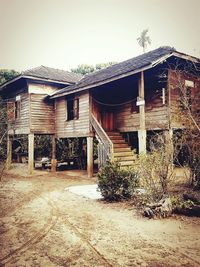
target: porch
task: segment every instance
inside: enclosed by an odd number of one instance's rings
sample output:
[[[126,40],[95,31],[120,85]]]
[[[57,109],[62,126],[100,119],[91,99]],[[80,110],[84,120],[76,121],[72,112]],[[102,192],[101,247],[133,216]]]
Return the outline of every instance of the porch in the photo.
[[[90,94],[92,101],[91,122],[95,135],[99,142],[99,145],[100,165],[104,164],[106,160],[118,160],[122,166],[128,166],[132,165],[134,161],[132,149],[137,153],[146,153],[148,146],[148,136],[153,132],[165,131],[167,134],[171,134],[169,131],[169,120],[167,88],[167,79],[161,79],[160,74],[163,70],[156,68],[117,80],[91,89]]]

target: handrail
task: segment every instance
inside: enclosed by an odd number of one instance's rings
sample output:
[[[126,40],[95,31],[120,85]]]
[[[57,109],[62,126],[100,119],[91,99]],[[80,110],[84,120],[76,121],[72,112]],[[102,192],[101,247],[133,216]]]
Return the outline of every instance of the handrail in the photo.
[[[109,137],[100,124],[93,114],[91,114],[90,121],[96,133],[98,141],[99,141],[99,151],[101,155],[102,153],[102,160],[99,161],[101,161],[100,164],[104,164],[106,160],[112,160],[113,152],[113,144]]]
[[[4,138],[8,131],[7,129],[3,134],[3,135],[0,140],[0,144],[1,144]]]

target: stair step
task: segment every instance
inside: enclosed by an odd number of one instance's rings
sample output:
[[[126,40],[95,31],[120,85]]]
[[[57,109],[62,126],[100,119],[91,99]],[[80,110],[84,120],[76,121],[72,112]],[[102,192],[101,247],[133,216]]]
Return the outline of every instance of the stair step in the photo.
[[[120,166],[129,166],[134,164],[134,163],[133,159],[132,161],[121,161],[119,162]]]
[[[115,144],[126,144],[125,140],[123,139],[119,139],[115,140],[116,139],[112,140],[112,143]]]
[[[123,151],[121,152],[115,152],[113,153],[114,157],[121,157],[126,156],[124,157],[133,156],[133,152],[131,151]]]
[[[106,132],[108,136],[120,136],[122,135],[118,132]]]
[[[129,147],[114,147],[114,153],[125,152],[131,152],[132,154],[131,148]]]
[[[119,143],[115,144],[115,142],[113,145],[114,149],[117,148],[131,148],[127,145],[129,144],[123,143]]]
[[[114,160],[117,160],[121,162],[124,161],[133,161],[134,159],[133,155],[131,156],[119,156],[121,157],[117,156],[119,157],[114,156]]]
[[[112,140],[121,140],[126,141],[121,137],[123,136],[110,136],[108,137]]]

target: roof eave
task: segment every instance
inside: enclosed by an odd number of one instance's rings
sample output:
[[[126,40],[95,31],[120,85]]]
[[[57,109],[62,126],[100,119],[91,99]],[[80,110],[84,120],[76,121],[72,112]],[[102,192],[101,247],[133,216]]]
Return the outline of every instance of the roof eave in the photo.
[[[55,83],[60,84],[72,85],[76,83],[74,82],[59,81],[58,80],[43,78],[34,76],[24,75],[21,77],[23,78],[35,80],[44,81]]]
[[[185,60],[191,61],[195,63],[199,63],[200,62],[199,59],[180,52],[174,51],[173,52],[169,52],[169,54],[163,56],[157,60],[154,61],[150,64],[139,69],[122,74],[109,79],[104,80],[104,81],[93,84],[89,84],[91,85],[81,87],[74,90],[73,89],[59,94],[59,92],[55,93],[55,95],[53,95],[49,98],[53,99],[61,97],[74,93],[90,89],[94,87],[102,85],[119,79],[130,76],[139,72],[144,71],[156,66],[161,63],[168,59],[170,57],[175,56],[181,58]]]
[[[19,75],[10,80],[6,82],[4,82],[4,83],[0,85],[0,91],[4,89],[3,88],[12,83],[22,78],[22,75]]]
[[[38,77],[26,75],[20,75],[18,76],[17,76],[11,80],[4,83],[0,86],[0,91],[1,91],[5,88],[10,84],[18,80],[23,78],[26,79],[36,80],[40,81],[44,81],[54,83],[60,84],[71,85],[75,84],[75,81],[74,83],[72,82],[59,81],[57,80],[49,79]]]
[[[64,92],[59,94],[59,92],[58,92],[50,97],[52,99],[57,98],[74,93],[82,91],[93,88],[93,87],[100,86],[107,83],[121,79],[132,75],[141,72],[139,71],[144,71],[153,67],[154,67],[154,64],[152,63],[142,68],[132,71],[116,76],[109,79],[104,80],[104,81],[93,84],[91,84],[87,86],[81,87],[74,90]]]
[[[200,63],[200,59],[197,58],[193,56],[190,56],[186,54],[176,51],[175,51],[171,54],[173,55],[181,58],[185,60],[191,61],[195,63]]]

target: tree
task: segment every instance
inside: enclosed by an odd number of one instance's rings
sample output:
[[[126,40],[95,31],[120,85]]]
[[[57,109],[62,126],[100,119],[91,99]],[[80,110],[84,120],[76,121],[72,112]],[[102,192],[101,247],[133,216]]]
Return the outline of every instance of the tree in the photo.
[[[84,75],[94,72],[95,70],[94,66],[85,64],[81,64],[76,67],[77,68],[71,69],[71,71],[75,73]]]
[[[189,167],[190,171],[190,177],[192,184],[196,187],[200,189],[200,155],[199,151],[200,147],[200,103],[200,90],[199,92],[200,84],[199,76],[200,72],[200,63],[185,62],[184,64],[181,62],[176,62],[176,64],[170,66],[171,68],[171,78],[169,82],[173,84],[172,88],[174,93],[177,96],[173,107],[172,107],[172,118],[175,123],[180,126],[180,130],[177,130],[174,139],[175,147],[175,151],[177,155],[175,159],[177,164],[183,167]]]
[[[103,69],[108,67],[116,63],[117,62],[109,62],[107,63],[99,63],[93,66],[94,65],[82,64],[79,65],[75,68],[70,70],[72,71],[72,72],[84,75],[86,75],[95,71]]]
[[[6,104],[0,96],[0,161],[4,161],[6,157],[6,138],[5,129],[7,129],[7,121],[6,108]],[[19,74],[19,73],[14,70],[1,69],[0,72],[0,84],[1,84],[13,78]]]
[[[147,29],[145,29],[141,32],[140,37],[137,38],[137,40],[139,44],[143,49],[144,54],[146,51],[147,46],[151,44],[151,40],[149,36],[147,35],[149,30]]]
[[[16,71],[15,70],[1,69],[0,72],[0,84],[4,84],[3,83],[8,81],[15,77],[16,76],[20,74]]]

